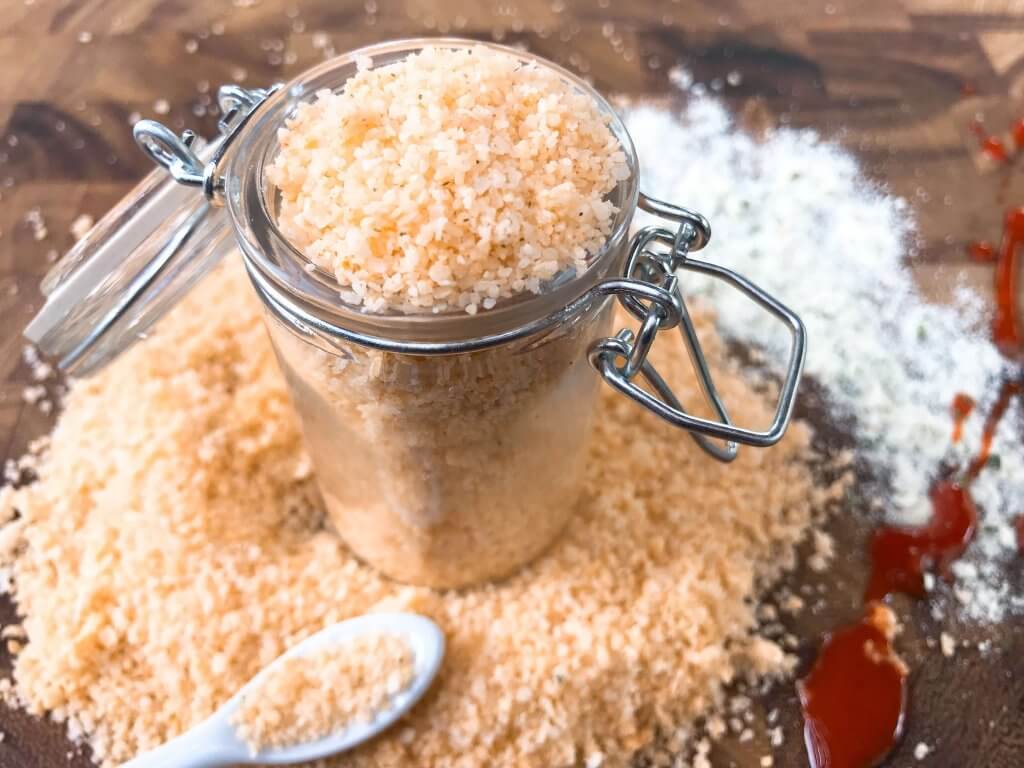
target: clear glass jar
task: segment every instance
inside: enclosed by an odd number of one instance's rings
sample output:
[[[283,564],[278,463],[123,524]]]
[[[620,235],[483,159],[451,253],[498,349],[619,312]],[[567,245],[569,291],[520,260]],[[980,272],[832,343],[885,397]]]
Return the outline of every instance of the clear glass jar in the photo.
[[[356,555],[388,575],[404,582],[448,588],[506,575],[541,552],[564,528],[580,497],[587,439],[599,380],[586,363],[587,347],[610,327],[610,300],[604,299],[564,326],[483,350],[453,355],[422,356],[390,352],[341,342],[328,352],[286,320],[271,312],[268,327],[311,453],[330,522]]]
[[[269,332],[300,419],[332,526],[360,558],[397,580],[437,587],[454,587],[507,575],[545,549],[565,526],[580,498],[586,446],[599,381],[587,363],[588,348],[610,331],[612,300],[598,295],[564,312],[598,281],[623,268],[627,228],[637,200],[637,158],[624,127],[604,100],[584,83],[566,74],[573,87],[587,91],[610,117],[611,126],[625,149],[632,173],[610,196],[620,210],[610,239],[582,274],[561,273],[541,295],[526,295],[479,314],[373,315],[342,304],[334,277],[313,267],[280,233],[275,225],[276,192],[264,173],[278,150],[277,129],[298,103],[324,88],[338,89],[356,72],[355,55],[329,61],[290,84],[285,97],[263,111],[235,145],[227,163],[225,203],[238,231],[246,265],[267,308]],[[415,42],[375,47],[370,53],[374,67],[401,59],[422,47]]]
[[[142,334],[223,252],[227,233],[234,234],[253,285],[266,310],[269,333],[299,416],[333,528],[355,553],[371,565],[401,581],[437,587],[455,587],[507,575],[548,547],[569,520],[581,494],[586,447],[600,379],[689,434],[713,457],[726,462],[736,456],[737,442],[764,447],[780,439],[788,424],[804,358],[804,328],[794,314],[734,272],[689,256],[707,242],[711,230],[700,215],[639,194],[637,155],[625,127],[607,102],[591,86],[550,62],[513,49],[490,46],[552,70],[604,112],[626,156],[630,174],[608,196],[618,211],[607,241],[581,272],[571,269],[555,275],[538,295],[522,294],[479,314],[372,314],[344,303],[333,276],[315,266],[288,242],[277,227],[278,196],[265,171],[278,152],[278,131],[298,104],[324,89],[340,89],[368,56],[376,67],[397,61],[426,46],[459,47],[488,45],[466,40],[421,39],[375,45],[328,61],[281,87],[265,90],[221,88],[222,135],[204,147],[188,132],[179,138],[161,124],[143,120],[134,128],[138,144],[179,183],[203,189],[193,205],[172,182],[151,176],[64,259],[44,286],[49,299],[25,334],[77,375],[96,370]],[[793,335],[793,348],[773,423],[763,432],[733,426],[714,386],[678,285],[679,270],[696,271],[729,282],[785,323]],[[690,416],[645,357],[659,331],[678,327],[717,420]],[[623,329],[610,337],[613,294],[640,323],[636,333]],[[675,224],[675,229],[648,225],[629,238],[630,223],[638,207]]]

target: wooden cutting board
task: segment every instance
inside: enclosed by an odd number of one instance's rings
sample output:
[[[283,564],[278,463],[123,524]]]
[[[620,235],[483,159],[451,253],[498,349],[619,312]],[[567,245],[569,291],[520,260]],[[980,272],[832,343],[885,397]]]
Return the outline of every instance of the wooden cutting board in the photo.
[[[980,109],[995,127],[1024,112],[1024,4],[1010,0],[838,0],[807,3],[800,0],[682,0],[512,0],[471,4],[450,0],[350,0],[92,1],[7,0],[0,25],[0,126],[0,319],[0,458],[20,456],[31,439],[48,431],[52,419],[21,400],[29,375],[21,360],[20,330],[40,304],[37,286],[52,257],[72,244],[68,226],[81,212],[101,216],[149,167],[129,136],[130,115],[152,116],[211,135],[216,119],[202,113],[201,83],[261,85],[286,78],[323,59],[326,38],[337,52],[386,39],[443,33],[516,42],[590,76],[602,92],[672,98],[666,70],[681,62],[703,83],[739,70],[743,80],[721,96],[751,120],[813,127],[854,149],[873,175],[914,203],[925,244],[912,264],[927,295],[942,300],[959,274],[986,290],[991,267],[968,262],[967,241],[998,237],[1005,203],[1024,204],[1024,183],[1018,170],[1001,179],[979,172],[967,124]],[[914,765],[913,748],[920,740],[939,747],[925,765],[988,768],[1024,766],[1024,620],[983,628],[934,621],[924,603],[899,602],[896,607],[907,625],[898,647],[912,668],[912,706],[906,738],[889,765]],[[826,575],[797,571],[786,584],[810,584],[830,595],[829,609],[789,620],[804,666],[813,658],[821,633],[857,616],[865,577],[866,501],[855,497],[830,527],[842,555]],[[0,767],[49,768],[90,765],[88,757],[64,741],[60,727],[0,708]],[[787,737],[774,765],[805,765],[800,719],[793,686],[783,686],[758,701],[758,717],[779,706]],[[811,381],[802,393],[800,409],[835,450],[853,445],[843,428],[830,422]],[[711,755],[714,765],[756,766],[769,749],[760,737],[752,743],[722,742]],[[972,645],[948,659],[927,644],[943,630]],[[48,232],[38,240],[23,215],[36,206]],[[0,602],[0,624],[14,618],[14,607]],[[304,30],[299,32],[288,10],[300,7]],[[986,656],[975,648],[980,640],[992,641]],[[0,653],[0,667],[6,672],[11,660]],[[1009,576],[1021,583],[1024,564]]]

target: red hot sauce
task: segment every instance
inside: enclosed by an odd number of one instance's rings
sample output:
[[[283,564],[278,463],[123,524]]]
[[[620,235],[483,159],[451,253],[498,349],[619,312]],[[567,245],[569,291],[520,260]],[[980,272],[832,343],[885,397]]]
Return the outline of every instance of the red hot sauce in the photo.
[[[864,618],[859,622],[827,635],[811,672],[797,685],[804,716],[804,732],[807,754],[812,768],[861,768],[875,764],[889,752],[901,736],[905,713],[907,667],[892,649],[891,641],[895,631],[895,618],[890,609],[879,603],[872,603],[867,607]]]
[[[988,134],[981,122],[976,120],[971,122],[970,128],[977,138],[982,153],[990,159],[997,162],[1006,162],[1010,159],[1010,154],[1005,144],[999,137]]]
[[[995,247],[989,241],[976,241],[968,244],[967,249],[968,255],[973,261],[981,263],[987,263],[994,262],[997,258],[997,253]]]
[[[1020,266],[1019,262],[1021,247],[1024,242],[1024,206],[1009,210],[1005,215],[1003,235],[999,250],[995,274],[995,315],[993,319],[992,332],[993,340],[1003,353],[1010,357],[1016,357],[1020,355],[1022,344],[1020,321],[1018,309],[1018,289]]]
[[[954,444],[958,443],[962,438],[964,423],[973,411],[976,403],[972,397],[962,393],[958,393],[954,398],[951,407],[954,425],[951,439]]]
[[[968,492],[964,487],[951,480],[936,482],[931,491],[932,517],[926,525],[916,528],[881,526],[873,533],[870,544],[871,572],[865,596],[866,601],[880,600],[890,594],[902,593],[919,598],[925,597],[924,575],[926,571],[936,571],[947,577],[949,567],[964,551],[974,535],[977,522],[977,512]]]

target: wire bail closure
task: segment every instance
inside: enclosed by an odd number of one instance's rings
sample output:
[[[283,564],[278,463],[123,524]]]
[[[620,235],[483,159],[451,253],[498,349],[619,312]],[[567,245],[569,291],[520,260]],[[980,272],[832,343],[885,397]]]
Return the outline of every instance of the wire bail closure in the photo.
[[[192,147],[198,137],[192,130],[185,130],[179,137],[165,125],[153,120],[141,120],[133,126],[133,135],[138,146],[157,164],[165,168],[179,184],[201,187],[205,197],[215,206],[221,206],[225,183],[224,177],[219,173],[219,165],[233,139],[241,131],[265,100],[283,85],[276,84],[266,89],[246,89],[236,85],[224,85],[218,91],[218,102],[222,115],[218,128],[223,138],[210,160],[204,163]]]
[[[728,462],[736,458],[739,443],[760,447],[772,446],[783,436],[789,424],[806,353],[806,331],[801,319],[784,305],[739,274],[718,265],[691,258],[690,253],[704,247],[710,241],[710,227],[705,218],[696,212],[640,194],[639,208],[679,225],[675,231],[653,225],[640,229],[631,240],[623,279],[601,283],[593,289],[601,294],[609,283],[614,283],[620,304],[642,324],[637,334],[627,328],[592,345],[588,355],[591,364],[611,386],[676,427],[685,429],[703,450],[719,461]],[[734,426],[712,378],[694,326],[679,287],[678,270],[698,272],[724,281],[745,294],[788,327],[792,338],[792,346],[773,421],[767,431],[756,431]],[[647,357],[659,331],[678,327],[708,405],[716,413],[718,421],[691,416]],[[638,374],[657,393],[657,397],[638,385],[636,380]],[[720,445],[712,438],[725,441]]]

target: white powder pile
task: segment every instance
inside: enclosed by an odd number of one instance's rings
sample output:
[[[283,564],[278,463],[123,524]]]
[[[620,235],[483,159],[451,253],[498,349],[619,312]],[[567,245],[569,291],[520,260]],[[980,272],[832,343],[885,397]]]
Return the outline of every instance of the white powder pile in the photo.
[[[285,659],[274,664],[243,696],[231,720],[239,736],[249,747],[253,755],[269,747],[282,747],[317,740],[359,724],[371,723],[396,695],[408,687],[414,675],[414,658],[410,647],[404,639],[395,635],[371,634],[314,652]]]
[[[345,299],[375,312],[393,309],[411,312],[490,309],[500,299],[527,291],[539,293],[544,283],[565,268],[584,269],[588,257],[606,241],[617,208],[604,198],[629,172],[624,153],[595,102],[552,70],[482,46],[465,49],[427,48],[396,63],[371,69],[366,61],[340,92],[321,91],[313,102],[300,105],[280,134],[280,152],[267,173],[282,197],[278,222],[284,233],[312,262],[335,275]]]
[[[715,235],[704,257],[741,272],[800,314],[810,336],[806,371],[824,384],[838,416],[853,416],[862,454],[889,473],[893,491],[877,501],[888,521],[918,525],[930,516],[928,489],[945,459],[963,467],[978,449],[988,397],[993,399],[1008,365],[988,339],[976,295],[960,289],[955,306],[931,305],[921,296],[903,259],[913,227],[909,205],[869,183],[850,154],[808,130],[776,129],[760,140],[738,130],[723,105],[695,87],[682,115],[647,105],[629,109],[625,120],[642,158],[642,187],[650,194],[694,207],[712,221]],[[1006,593],[1004,563],[1017,555],[1013,525],[1024,480],[1024,446],[1006,437],[1020,417],[1020,402],[1014,402],[994,446],[1002,466],[985,471],[970,489],[982,512],[979,534],[955,569],[955,593],[967,617],[997,622],[1007,610],[1024,609],[1024,596]],[[718,325],[730,337],[753,342],[779,357],[787,350],[788,335],[753,303],[726,286],[684,273],[683,286],[709,297],[718,311]],[[951,446],[951,401],[961,390],[980,400],[957,447]]]
[[[740,677],[762,678],[785,674],[793,664],[779,645],[756,635],[755,595],[794,561],[794,548],[820,510],[845,487],[817,488],[807,464],[813,457],[808,429],[796,422],[779,445],[767,451],[747,450],[730,466],[711,462],[689,439],[609,388],[603,388],[583,480],[584,500],[561,537],[542,558],[502,582],[446,592],[397,584],[364,565],[324,525],[298,426],[255,299],[236,257],[195,289],[149,338],[133,347],[96,377],[74,383],[49,446],[33,466],[39,480],[17,491],[0,490],[0,564],[17,601],[26,640],[14,662],[14,689],[28,710],[67,721],[71,735],[88,740],[102,765],[113,766],[203,720],[287,648],[325,625],[374,610],[411,610],[436,620],[448,639],[445,663],[429,694],[399,726],[329,765],[357,768],[598,765],[615,768],[662,735],[677,753],[685,749],[693,720],[722,702],[724,685]],[[742,423],[766,423],[771,405],[725,363],[710,317],[694,313],[720,388]],[[655,362],[686,403],[702,399],[679,341],[654,347]]]

